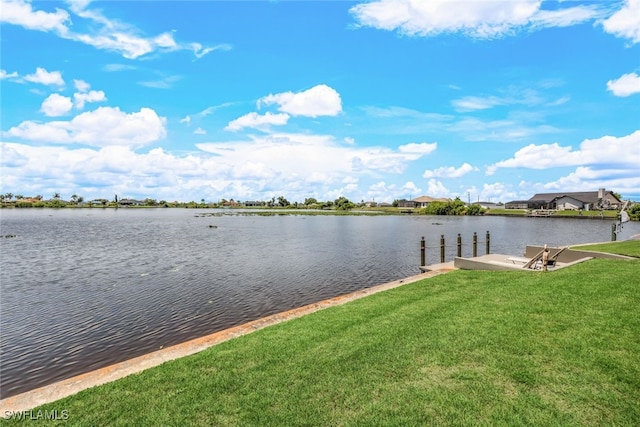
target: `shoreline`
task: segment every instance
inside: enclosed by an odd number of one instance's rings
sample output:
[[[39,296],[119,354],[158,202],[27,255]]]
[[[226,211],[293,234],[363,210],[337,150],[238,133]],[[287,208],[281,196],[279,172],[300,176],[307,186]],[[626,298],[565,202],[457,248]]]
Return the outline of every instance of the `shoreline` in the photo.
[[[50,403],[75,394],[86,389],[108,383],[162,364],[166,362],[198,353],[208,348],[224,342],[279,323],[301,317],[330,307],[337,306],[374,294],[445,273],[453,269],[443,266],[443,268],[363,289],[272,315],[179,344],[175,345],[102,368],[47,385],[0,400],[0,416],[21,411],[27,411],[44,404]]]

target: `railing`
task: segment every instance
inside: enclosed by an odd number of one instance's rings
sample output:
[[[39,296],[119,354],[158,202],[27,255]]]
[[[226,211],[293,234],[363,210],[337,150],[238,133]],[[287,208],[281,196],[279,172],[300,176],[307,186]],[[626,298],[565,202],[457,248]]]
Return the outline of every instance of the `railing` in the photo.
[[[437,249],[438,247],[427,247],[424,235],[420,240],[421,266],[426,266],[426,252],[427,248],[433,249]],[[440,262],[445,263],[446,244],[444,235],[441,234],[439,248],[440,250]],[[473,257],[477,257],[478,239],[478,235],[474,231],[472,241],[472,247]],[[463,246],[461,234],[457,233],[457,256],[462,258],[462,248]],[[485,247],[485,251],[487,255],[490,253],[490,232],[486,231]]]

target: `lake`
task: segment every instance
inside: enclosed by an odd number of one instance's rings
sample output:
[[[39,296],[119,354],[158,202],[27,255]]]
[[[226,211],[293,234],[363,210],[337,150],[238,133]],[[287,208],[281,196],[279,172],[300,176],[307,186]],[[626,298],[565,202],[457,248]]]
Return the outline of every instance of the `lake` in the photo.
[[[306,215],[247,216],[235,211],[196,209],[4,209],[0,211],[0,259],[1,273],[0,316],[1,398],[5,398],[47,384],[282,311],[419,273],[421,236],[427,240],[427,265],[439,262],[439,239],[445,234],[448,262],[455,254],[457,233],[462,233],[464,256],[470,256],[472,234],[478,233],[478,255],[484,254],[485,231],[491,232],[491,253],[522,255],[527,244],[559,246],[611,240],[611,221],[543,218],[398,216],[340,216]],[[640,223],[626,223],[617,239],[622,240],[640,233]]]

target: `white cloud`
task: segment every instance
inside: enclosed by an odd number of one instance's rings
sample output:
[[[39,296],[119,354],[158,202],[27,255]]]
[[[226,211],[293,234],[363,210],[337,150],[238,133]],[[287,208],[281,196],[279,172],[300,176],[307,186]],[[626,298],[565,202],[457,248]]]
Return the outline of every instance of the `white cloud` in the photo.
[[[106,97],[103,91],[98,91],[92,90],[86,93],[74,93],[74,104],[76,108],[80,109],[84,108],[85,103],[101,102],[106,100]]]
[[[89,91],[90,87],[90,85],[86,82],[82,80],[73,79],[76,90],[82,93]]]
[[[2,69],[0,69],[0,80],[7,79],[17,78],[18,77],[18,73],[17,72],[7,73],[6,70]]]
[[[606,136],[596,139],[587,139],[582,142],[579,149],[575,150],[569,146],[562,147],[558,143],[537,145],[531,144],[517,151],[513,158],[498,162],[487,168],[487,174],[491,175],[501,168],[513,168],[546,169],[557,167],[576,166],[592,166],[609,167],[613,165],[620,169],[630,169],[636,173],[640,164],[640,129],[631,134],[623,137]]]
[[[453,100],[451,103],[457,111],[471,111],[489,109],[499,105],[503,105],[508,102],[504,100],[494,96],[485,97],[485,98],[474,96],[467,96],[459,99]]]
[[[434,197],[450,197],[450,191],[439,181],[435,179],[430,179],[427,184],[427,195]]]
[[[431,153],[437,149],[437,143],[410,143],[403,145],[399,146],[398,149],[401,153],[414,154],[425,155]]]
[[[189,124],[191,121],[191,117],[189,116],[185,116],[184,118],[180,119],[179,123],[185,123]]]
[[[46,69],[38,67],[35,73],[24,76],[24,80],[35,83],[46,85],[51,85],[64,86],[64,81],[60,72],[58,71],[48,72]]]
[[[48,116],[53,117],[61,116],[69,112],[73,106],[73,104],[70,98],[55,93],[52,94],[44,100],[41,106],[41,110],[44,114]]]
[[[640,93],[640,76],[635,73],[629,73],[623,75],[619,78],[615,80],[611,80],[607,82],[607,89],[611,92],[616,96],[621,97],[625,97],[629,96],[633,94]]]
[[[155,52],[169,52],[179,50],[191,50],[198,59],[214,50],[230,50],[230,46],[225,44],[209,47],[204,47],[199,43],[182,43],[176,42],[171,32],[165,32],[155,36],[143,37],[139,35],[140,30],[132,26],[104,16],[99,10],[89,10],[90,1],[74,1],[68,3],[70,9],[79,20],[85,20],[89,21],[87,33],[72,32],[72,24],[70,15],[67,11],[57,8],[55,12],[47,12],[40,10],[34,10],[30,2],[23,0],[5,0],[2,5],[3,12],[0,16],[2,22],[21,26],[28,29],[55,33],[62,38],[79,42],[104,50],[114,51],[129,59],[134,59]]]
[[[272,125],[280,126],[282,125],[286,125],[290,116],[284,113],[278,114],[267,113],[263,115],[253,112],[229,122],[225,129],[231,131],[237,131],[246,128],[267,129]]]
[[[423,178],[458,178],[463,176],[470,172],[479,170],[477,168],[472,166],[468,163],[465,163],[458,168],[452,167],[441,167],[437,169],[433,170],[426,170],[423,174]]]
[[[602,22],[603,27],[605,31],[618,37],[629,39],[633,43],[640,43],[640,0],[627,0],[622,8],[607,19]]]
[[[500,37],[514,33],[517,29],[556,26],[566,26],[588,21],[600,15],[595,8],[584,6],[570,7],[553,11],[540,9],[542,0],[479,1],[457,0],[377,0],[353,6],[350,10],[358,25],[391,31],[397,30],[400,34],[429,37],[445,33],[461,33],[468,36],[482,39]]]
[[[138,112],[129,114],[122,112],[117,108],[101,107],[94,111],[83,113],[75,117],[70,121],[55,121],[44,123],[25,121],[10,129],[7,135],[31,141],[58,144],[65,144],[78,143],[93,146],[124,145],[124,146],[141,147],[165,137],[166,133],[165,125],[166,119],[157,115],[153,109],[143,108]]]
[[[67,25],[70,20],[69,15],[66,11],[56,8],[55,12],[34,11],[30,3],[19,0],[4,0],[2,3],[2,14],[0,14],[0,21],[15,25],[19,25],[31,30],[48,31],[55,31],[64,34],[67,30]]]
[[[421,158],[425,152],[404,152],[383,147],[370,147],[362,148],[340,145],[332,136],[296,134],[275,134],[262,137],[254,136],[248,141],[196,144],[199,149],[219,156],[224,161],[235,166],[248,162],[267,165],[279,174],[286,175],[309,176],[317,173],[340,180],[348,174],[356,172],[373,175],[384,173],[402,173],[407,167],[409,162]]]
[[[419,194],[421,191],[417,185],[413,182],[412,181],[408,181],[402,186],[402,190],[406,193],[404,194],[409,194],[409,197],[412,198],[419,197]]]
[[[335,116],[342,111],[342,105],[340,96],[337,91],[327,85],[321,84],[304,91],[296,93],[290,92],[269,95],[260,99],[258,102],[259,109],[262,104],[266,105],[277,104],[279,111],[295,116],[317,117],[320,116]]]
[[[193,133],[199,135],[203,135],[207,134],[206,130],[203,129],[199,127],[196,129],[195,129]]]
[[[168,89],[173,87],[173,84],[181,80],[182,76],[175,75],[173,76],[169,76],[162,78],[158,80],[140,82],[139,84],[143,86],[154,88],[163,89]]]
[[[582,23],[600,17],[602,12],[592,6],[581,6],[583,5],[565,9],[553,10],[539,10],[531,19],[532,27],[566,27]]]

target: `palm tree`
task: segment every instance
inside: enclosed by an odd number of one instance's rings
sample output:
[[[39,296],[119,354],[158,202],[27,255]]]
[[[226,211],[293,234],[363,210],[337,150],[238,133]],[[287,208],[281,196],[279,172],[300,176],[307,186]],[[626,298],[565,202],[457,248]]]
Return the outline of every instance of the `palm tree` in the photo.
[[[5,197],[10,201],[13,197],[13,193],[11,193],[9,192],[5,194]]]
[[[60,194],[57,192],[55,192],[53,196],[53,199],[60,199]]]
[[[75,194],[74,193],[71,197],[71,201],[75,204],[77,204],[78,198],[79,197]]]

